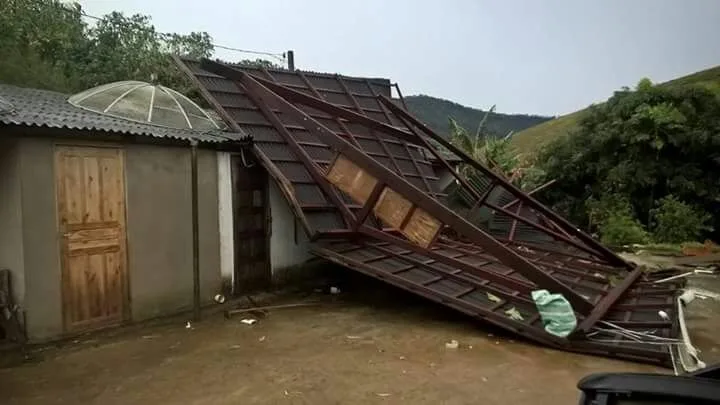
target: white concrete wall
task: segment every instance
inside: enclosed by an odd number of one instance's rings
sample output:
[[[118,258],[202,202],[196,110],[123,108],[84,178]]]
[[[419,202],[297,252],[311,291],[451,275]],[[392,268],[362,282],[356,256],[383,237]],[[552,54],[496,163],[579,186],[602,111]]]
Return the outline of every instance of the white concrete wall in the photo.
[[[218,172],[218,203],[220,243],[220,265],[223,288],[228,293],[234,284],[234,257],[233,206],[233,201],[231,159],[231,154],[227,152],[218,152],[217,156]]]
[[[289,268],[300,264],[313,257],[309,252],[309,241],[300,223],[295,224],[295,217],[288,203],[274,180],[269,179],[269,183],[268,198],[270,203],[271,215],[271,234],[270,247],[271,265],[273,277],[280,276]],[[295,241],[295,233],[297,236],[297,244]]]
[[[442,191],[444,190],[451,184],[456,180],[452,172],[446,168],[440,167],[435,167],[434,170],[439,179],[438,182],[439,190]]]

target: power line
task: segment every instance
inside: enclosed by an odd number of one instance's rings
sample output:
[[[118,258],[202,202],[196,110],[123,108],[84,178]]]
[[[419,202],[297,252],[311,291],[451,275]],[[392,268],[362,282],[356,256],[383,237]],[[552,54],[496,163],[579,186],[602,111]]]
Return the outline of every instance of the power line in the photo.
[[[286,53],[275,53],[243,49],[211,43],[214,48],[222,49],[242,53],[258,55],[269,56],[281,61],[284,65],[286,62]],[[99,17],[91,15],[80,9],[79,13],[84,17],[99,21],[107,21],[106,17]],[[132,24],[126,24],[126,26],[142,31],[150,32],[162,35],[169,35],[166,33],[161,33],[149,30],[141,26]],[[61,9],[71,14],[74,10],[63,7]]]

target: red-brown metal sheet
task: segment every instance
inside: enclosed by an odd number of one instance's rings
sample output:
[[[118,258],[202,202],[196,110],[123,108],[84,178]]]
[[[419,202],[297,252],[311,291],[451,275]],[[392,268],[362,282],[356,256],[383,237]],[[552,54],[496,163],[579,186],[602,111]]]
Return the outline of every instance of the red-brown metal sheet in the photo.
[[[636,360],[655,364],[670,365],[671,359],[667,345],[660,345],[655,342],[638,342],[613,329],[619,326],[637,333],[654,330],[654,335],[660,338],[672,338],[674,323],[665,321],[657,315],[662,310],[672,318],[676,314],[672,295],[653,296],[652,289],[637,291],[633,296],[621,300],[619,304],[634,306],[644,303],[652,303],[655,307],[646,310],[628,309],[612,310],[603,317],[590,336],[583,335],[573,339],[558,338],[546,332],[538,311],[527,293],[516,290],[497,280],[493,281],[479,274],[464,271],[437,259],[437,256],[420,254],[403,245],[393,243],[367,236],[361,238],[320,240],[312,248],[314,254],[456,309],[469,315],[525,337],[537,343],[565,350]],[[473,260],[466,252],[441,243],[434,251],[457,260]],[[496,262],[490,268],[498,274],[512,275],[512,270]]]
[[[676,336],[674,301],[679,285],[654,286],[647,274],[632,273],[637,280],[626,279],[629,267],[606,249],[497,176],[486,173],[470,182],[460,181],[466,194],[475,199],[468,215],[463,219],[447,207],[437,187],[437,175],[420,148],[434,149],[421,132],[422,124],[395,105],[389,105],[390,81],[382,79],[361,79],[309,72],[304,73],[247,68],[204,61],[204,70],[197,61],[181,60],[184,70],[190,73],[216,108],[222,108],[224,117],[253,136],[257,153],[279,183],[306,231],[317,240],[313,253],[419,294],[542,343],[568,350],[633,358],[654,362],[669,362],[667,346],[635,341],[613,327],[620,326],[632,331],[645,331],[652,326],[659,338]],[[529,293],[540,288],[563,293],[574,305],[583,332],[562,340],[546,333]],[[326,178],[329,168],[341,155],[375,177],[375,183],[366,186],[360,194],[349,187],[347,195]],[[443,232],[420,238],[424,243],[411,242],[401,232],[420,205],[431,220],[442,220]],[[381,210],[384,190],[392,190],[414,204],[399,223]],[[658,318],[658,310],[667,313],[670,321]],[[485,218],[470,225],[473,216]]]

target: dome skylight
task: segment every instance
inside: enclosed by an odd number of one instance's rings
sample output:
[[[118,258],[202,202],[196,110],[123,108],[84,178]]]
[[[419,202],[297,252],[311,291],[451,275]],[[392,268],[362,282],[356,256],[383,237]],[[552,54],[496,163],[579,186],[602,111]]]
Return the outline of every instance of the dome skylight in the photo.
[[[176,91],[166,87],[138,81],[122,81],[107,84],[86,90],[69,98],[68,102],[75,106],[95,112],[129,120],[173,128],[200,130],[215,130],[220,129],[219,125],[200,107],[188,98]]]

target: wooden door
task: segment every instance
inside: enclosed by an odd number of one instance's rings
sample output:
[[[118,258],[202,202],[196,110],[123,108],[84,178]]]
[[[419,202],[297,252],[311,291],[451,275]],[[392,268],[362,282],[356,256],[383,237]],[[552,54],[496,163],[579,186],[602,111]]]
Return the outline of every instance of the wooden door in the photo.
[[[101,327],[119,323],[125,318],[127,308],[126,301],[127,293],[124,172],[122,150],[114,148],[77,147],[57,147],[55,154],[56,162],[56,182],[59,228],[61,238],[63,315],[66,332]]]
[[[232,158],[233,199],[234,240],[235,254],[234,258],[235,268],[233,291],[236,295],[264,288],[270,284],[271,278],[268,250],[269,233],[268,224],[267,187],[267,175],[263,167],[255,162],[237,156]]]

